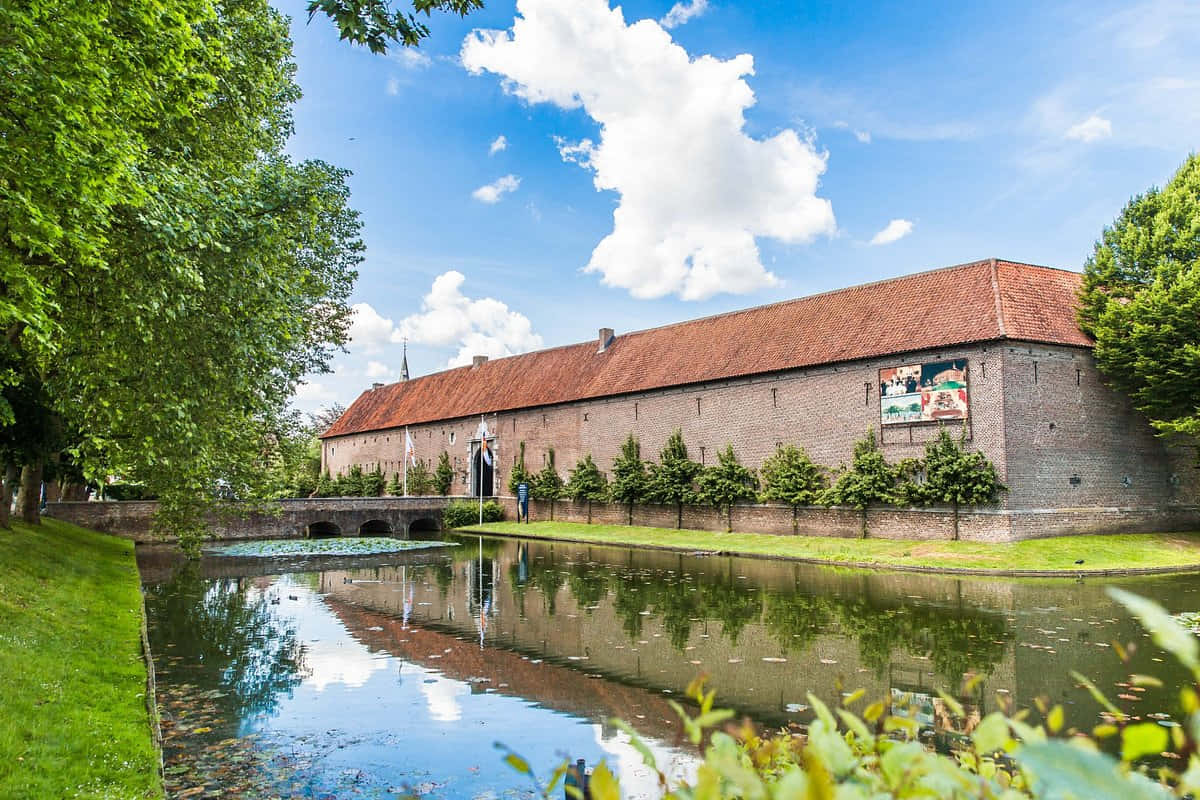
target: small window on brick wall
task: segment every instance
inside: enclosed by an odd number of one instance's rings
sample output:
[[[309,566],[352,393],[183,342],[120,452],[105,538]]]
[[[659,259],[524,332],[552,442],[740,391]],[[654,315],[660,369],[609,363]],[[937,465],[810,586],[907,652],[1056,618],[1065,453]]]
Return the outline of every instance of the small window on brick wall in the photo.
[[[1038,362],[1034,360],[1033,365],[1033,381],[1036,385],[1038,382]]]
[[[865,400],[865,406],[869,407],[870,405],[871,382],[864,382]]]
[[[697,416],[701,416],[701,399],[696,397],[696,410]]]
[[[703,465],[706,463],[705,458],[705,454],[706,448],[703,446],[700,447],[701,464]]]
[[[772,395],[772,404],[774,408],[778,408],[777,397],[777,389],[773,387],[771,391]]]
[[[638,418],[638,405],[639,405],[636,401],[634,404],[634,415],[636,421]]]

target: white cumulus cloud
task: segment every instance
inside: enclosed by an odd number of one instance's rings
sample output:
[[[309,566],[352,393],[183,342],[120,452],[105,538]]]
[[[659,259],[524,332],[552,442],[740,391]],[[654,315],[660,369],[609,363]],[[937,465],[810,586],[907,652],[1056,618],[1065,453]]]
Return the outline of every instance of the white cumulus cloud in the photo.
[[[391,342],[395,327],[393,321],[382,316],[369,303],[360,303],[352,305],[353,317],[349,331],[350,343],[356,347],[360,347],[366,352],[376,352],[384,345]]]
[[[499,152],[506,150],[508,145],[507,138],[503,135],[499,135],[491,143],[489,147],[489,156],[492,156]]]
[[[472,192],[472,197],[486,204],[493,204],[498,203],[504,194],[516,191],[520,183],[520,178],[512,174],[508,174],[491,183],[480,187]]]
[[[1070,127],[1064,134],[1065,138],[1080,141],[1086,143],[1112,136],[1112,128],[1111,121],[1094,114],[1085,120]]]
[[[522,314],[512,310],[504,303],[493,298],[471,299],[460,291],[466,277],[458,271],[447,271],[434,280],[430,291],[423,299],[421,312],[404,318],[391,334],[392,341],[398,342],[407,337],[411,342],[440,347],[457,347],[458,351],[446,366],[450,367],[470,364],[474,355],[485,355],[495,358],[525,352],[543,347],[542,337],[533,332],[530,320]]]
[[[501,75],[507,90],[530,103],[550,103],[565,109],[582,108],[600,127],[600,142],[559,143],[561,156],[593,172],[596,189],[619,194],[612,232],[595,247],[585,271],[600,273],[605,284],[628,289],[634,297],[649,298],[675,293],[685,299],[704,299],[718,292],[742,293],[779,283],[762,265],[755,237],[769,237],[788,243],[802,243],[837,230],[830,202],[815,195],[827,157],[793,129],[785,129],[762,141],[746,135],[744,111],[756,102],[744,76],[753,74],[753,58],[747,53],[725,61],[706,55],[693,58],[655,21],[646,19],[627,26],[620,8],[612,9],[605,0],[517,0],[518,15],[510,31],[476,31],[464,41],[460,59],[473,74],[488,71]]]
[[[870,245],[883,245],[892,243],[910,234],[913,229],[913,222],[903,219],[892,219],[884,228],[874,235],[870,241]]]
[[[392,376],[392,370],[387,364],[377,361],[371,360],[367,362],[366,371],[366,376],[373,379],[384,378],[388,378]]]
[[[690,2],[683,1],[675,3],[661,21],[662,26],[669,29],[685,24],[692,19],[703,14],[708,8],[708,0],[690,0]]]

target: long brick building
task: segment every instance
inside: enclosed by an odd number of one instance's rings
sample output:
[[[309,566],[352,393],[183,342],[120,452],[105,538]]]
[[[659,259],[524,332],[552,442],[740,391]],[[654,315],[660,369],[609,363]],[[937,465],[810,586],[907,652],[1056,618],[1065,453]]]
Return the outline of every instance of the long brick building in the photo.
[[[1008,539],[1060,532],[1171,529],[1195,524],[1196,471],[1194,448],[1167,447],[1126,399],[1106,387],[1092,357],[1092,343],[1074,322],[1079,273],[990,259],[631,333],[603,329],[590,341],[498,359],[476,358],[473,364],[366,390],[322,437],[322,466],[336,476],[355,464],[393,474],[401,469],[406,427],[418,455],[432,463],[446,450],[455,469],[454,494],[502,494],[522,441],[529,470],[540,470],[551,447],[562,475],[588,452],[606,472],[630,432],[641,441],[643,457],[654,459],[671,431],[681,427],[692,458],[707,463],[729,442],[746,465],[757,467],[782,443],[802,444],[816,461],[835,467],[849,460],[854,442],[873,428],[890,462],[918,455],[940,425],[965,426],[968,442],[992,459],[1009,489],[988,525],[988,538]],[[494,470],[479,461],[481,416],[495,460]]]

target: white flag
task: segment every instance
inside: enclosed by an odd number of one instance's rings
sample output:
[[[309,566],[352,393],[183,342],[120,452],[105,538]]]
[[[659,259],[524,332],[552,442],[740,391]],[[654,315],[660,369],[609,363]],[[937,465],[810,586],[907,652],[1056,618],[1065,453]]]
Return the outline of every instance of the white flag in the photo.
[[[406,430],[405,435],[406,440],[405,449],[405,455],[411,462],[412,466],[416,466],[417,464],[415,456],[415,448],[410,435]]]
[[[488,430],[485,421],[481,420],[479,429],[480,445],[480,451],[483,459],[489,467],[492,465],[492,457],[487,439],[488,435]]]

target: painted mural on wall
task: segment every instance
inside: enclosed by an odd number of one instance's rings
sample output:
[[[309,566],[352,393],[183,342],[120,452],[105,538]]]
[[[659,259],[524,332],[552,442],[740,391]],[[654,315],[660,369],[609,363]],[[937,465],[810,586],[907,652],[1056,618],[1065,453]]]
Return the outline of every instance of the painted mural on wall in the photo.
[[[966,419],[969,411],[967,380],[967,359],[905,365],[879,370],[881,424],[896,424]]]

